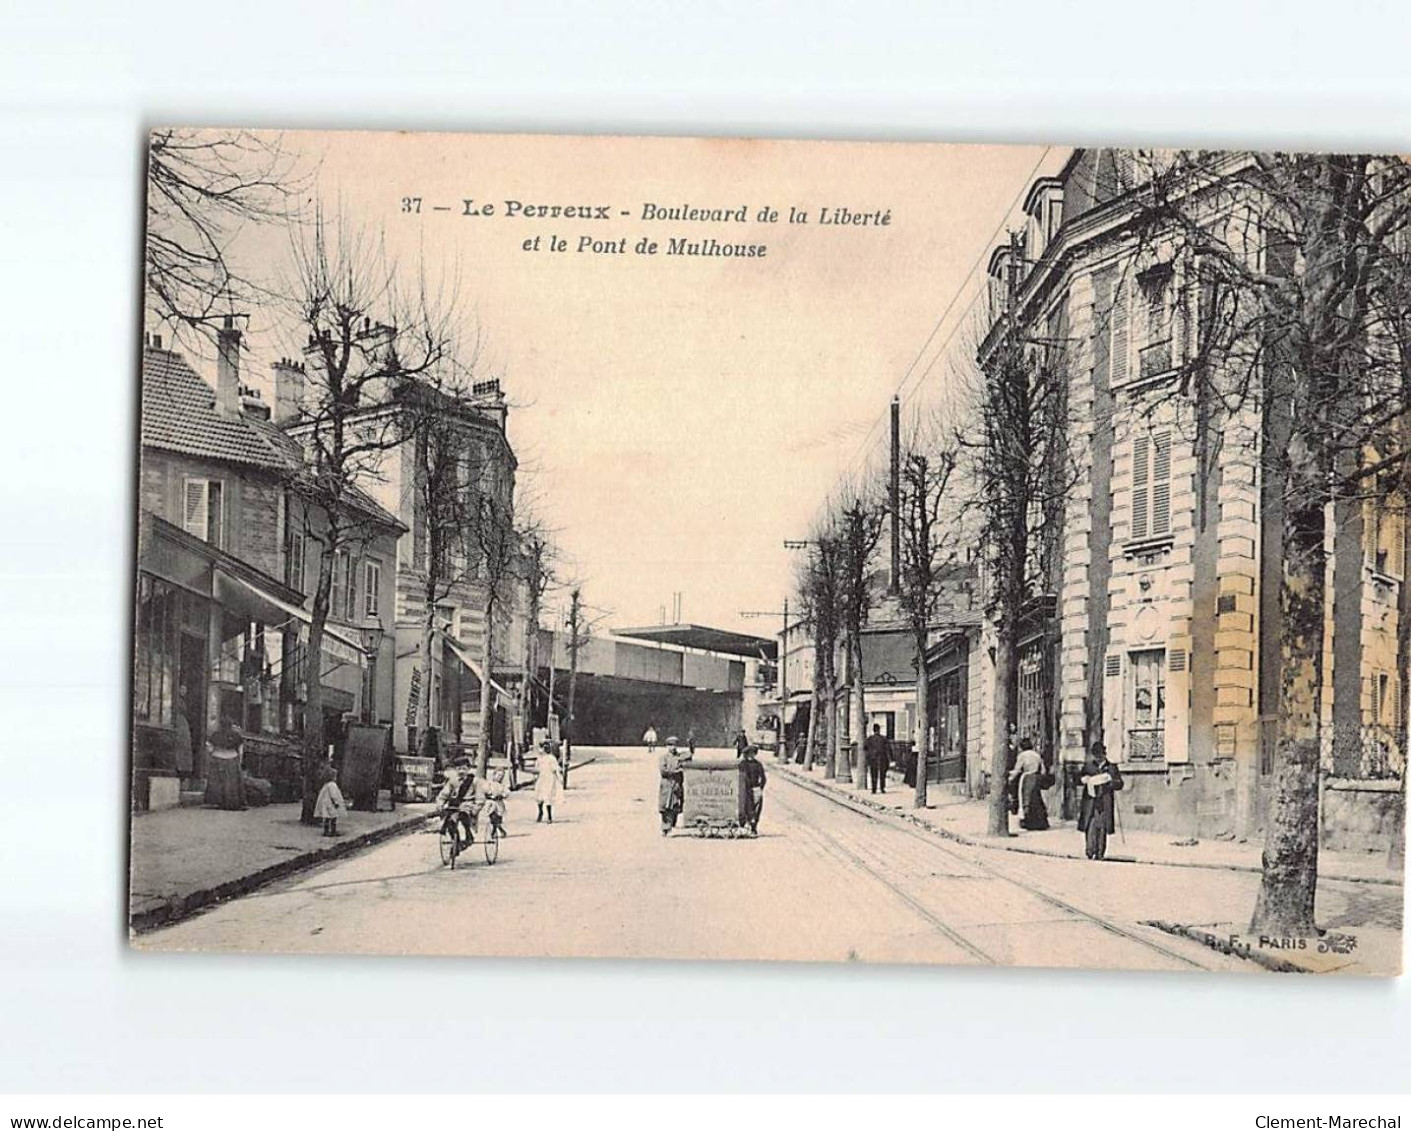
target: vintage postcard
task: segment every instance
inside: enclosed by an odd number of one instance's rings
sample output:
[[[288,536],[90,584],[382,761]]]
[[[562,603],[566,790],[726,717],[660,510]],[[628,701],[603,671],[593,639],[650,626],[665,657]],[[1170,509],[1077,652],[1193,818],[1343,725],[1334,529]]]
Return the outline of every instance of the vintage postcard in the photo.
[[[149,135],[132,650],[130,934],[138,950],[914,963],[1227,972],[1399,974],[1402,960],[1406,761],[1411,688],[1411,164],[1389,156],[810,141],[160,129]]]

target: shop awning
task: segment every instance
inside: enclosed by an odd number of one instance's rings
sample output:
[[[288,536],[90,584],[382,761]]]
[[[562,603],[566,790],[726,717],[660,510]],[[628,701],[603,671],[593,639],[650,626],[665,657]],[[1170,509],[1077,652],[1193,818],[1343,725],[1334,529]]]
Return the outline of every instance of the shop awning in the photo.
[[[218,568],[214,571],[216,595],[221,604],[250,613],[250,619],[261,619],[272,625],[284,619],[296,619],[306,626],[312,625],[312,616],[307,610],[267,591],[247,580]],[[324,626],[323,651],[329,658],[360,665],[365,661],[365,652],[361,644],[328,624]]]
[[[461,644],[448,634],[440,633],[441,638],[445,644],[456,656],[482,683],[486,682],[481,665],[472,659],[469,654]],[[512,700],[513,696],[495,680],[489,679],[489,684],[501,697]]]

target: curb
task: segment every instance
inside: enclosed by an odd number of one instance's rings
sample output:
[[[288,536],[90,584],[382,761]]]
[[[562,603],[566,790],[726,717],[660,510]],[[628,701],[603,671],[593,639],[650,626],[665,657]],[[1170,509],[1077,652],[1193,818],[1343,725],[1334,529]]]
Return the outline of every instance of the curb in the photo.
[[[1080,854],[983,839],[939,827],[916,816],[910,811],[891,808],[826,783],[802,773],[790,764],[783,764],[777,767],[794,781],[808,784],[821,793],[843,796],[852,802],[883,813],[898,817],[943,838],[968,846],[1057,859],[1084,860]],[[1110,855],[1105,862],[1237,872],[1258,875],[1262,874],[1262,868],[1252,865],[1228,864]],[[1346,883],[1398,887],[1403,887],[1402,879],[1386,878],[1320,872],[1319,879]]]
[[[421,813],[298,855],[277,862],[245,876],[169,898],[162,903],[129,915],[129,938],[175,923],[211,905],[246,894],[275,881],[349,854],[363,848],[411,831],[424,824],[434,813]]]

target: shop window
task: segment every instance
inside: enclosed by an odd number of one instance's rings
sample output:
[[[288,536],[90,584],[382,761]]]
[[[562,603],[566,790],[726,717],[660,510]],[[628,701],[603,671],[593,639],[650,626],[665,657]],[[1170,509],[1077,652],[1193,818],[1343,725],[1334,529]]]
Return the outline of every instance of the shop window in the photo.
[[[142,574],[138,580],[136,637],[134,655],[134,713],[137,720],[156,726],[172,726],[175,706],[177,670],[177,634],[181,611],[178,591],[172,585]]]
[[[1132,441],[1133,469],[1131,539],[1135,541],[1169,535],[1171,528],[1171,431],[1165,430],[1151,435],[1138,435]]]
[[[221,547],[223,530],[223,485],[221,480],[187,478],[184,482],[184,499],[183,528],[189,533],[214,546]]]
[[[373,559],[366,559],[364,566],[364,615],[368,618],[376,618],[379,614],[379,602],[381,579],[381,563]]]

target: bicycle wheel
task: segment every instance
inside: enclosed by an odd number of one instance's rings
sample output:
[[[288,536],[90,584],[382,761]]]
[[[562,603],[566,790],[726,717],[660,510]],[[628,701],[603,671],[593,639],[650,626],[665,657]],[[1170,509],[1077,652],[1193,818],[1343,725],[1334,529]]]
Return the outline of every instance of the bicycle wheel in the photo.
[[[439,844],[442,863],[452,868],[455,868],[455,860],[459,850],[458,839],[453,822],[447,821],[442,824],[439,835]]]
[[[498,857],[500,839],[502,835],[500,824],[492,824],[490,829],[483,842],[484,852],[487,864],[493,865]]]

